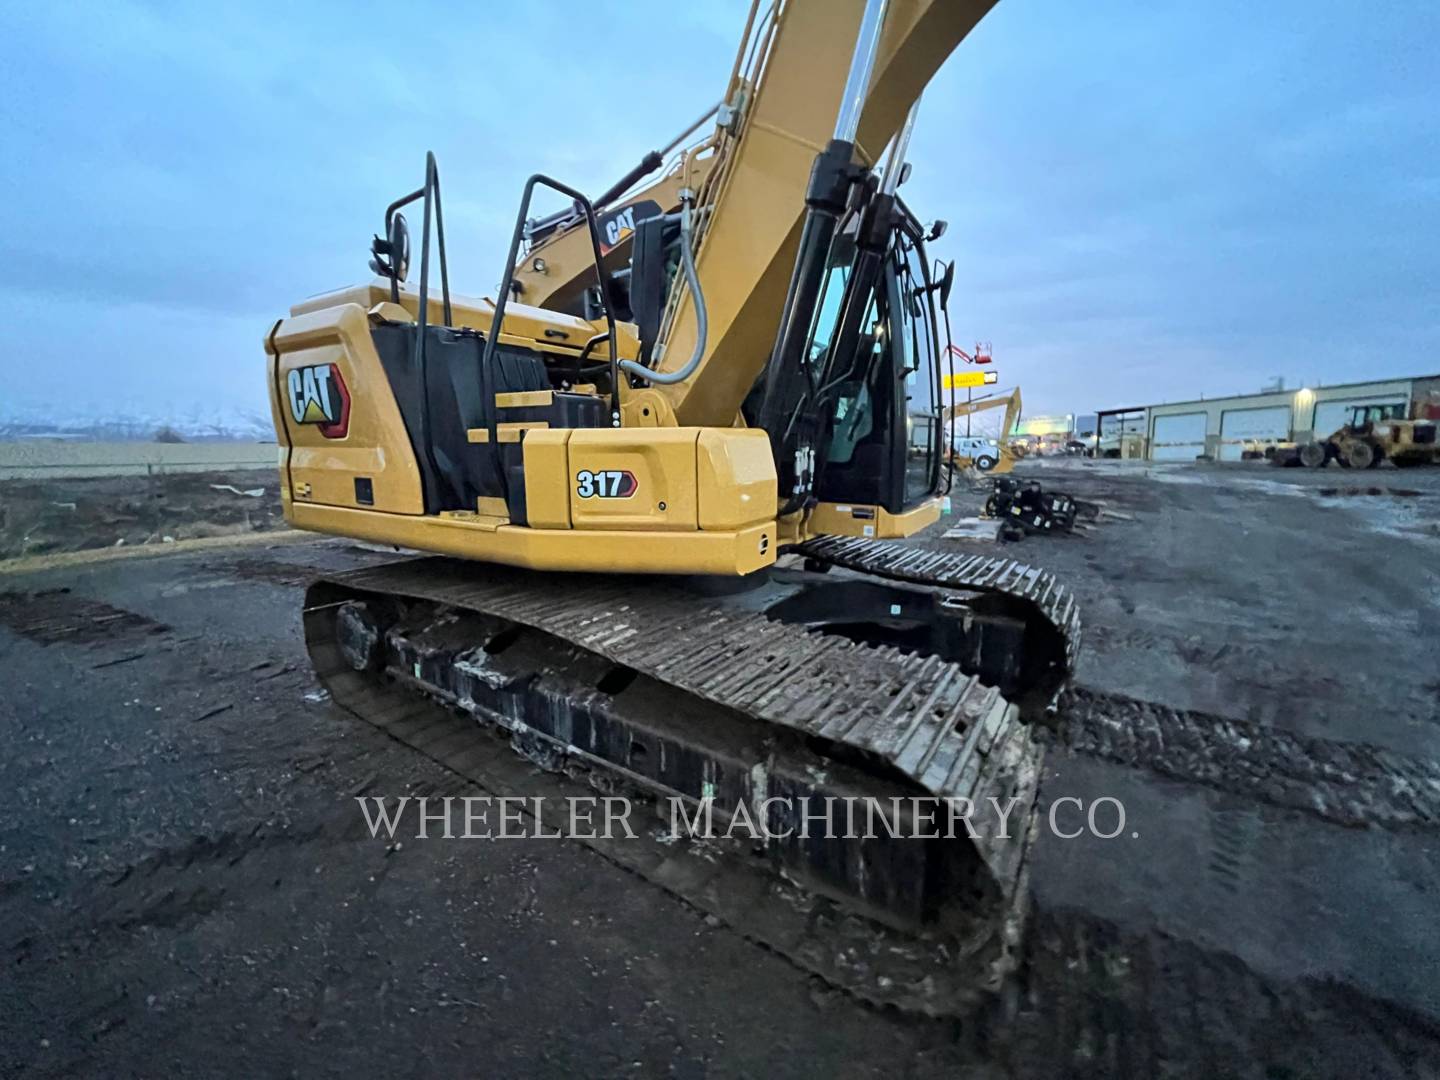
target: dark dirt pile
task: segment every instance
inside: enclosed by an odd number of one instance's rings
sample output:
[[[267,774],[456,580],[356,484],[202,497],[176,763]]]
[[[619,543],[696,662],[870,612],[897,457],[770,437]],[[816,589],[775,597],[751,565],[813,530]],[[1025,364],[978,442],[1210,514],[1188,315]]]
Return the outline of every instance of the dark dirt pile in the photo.
[[[241,534],[285,528],[276,474],[269,470],[233,470],[213,473],[156,473],[146,476],[134,476],[0,481],[0,559],[109,547],[154,544],[192,538]]]

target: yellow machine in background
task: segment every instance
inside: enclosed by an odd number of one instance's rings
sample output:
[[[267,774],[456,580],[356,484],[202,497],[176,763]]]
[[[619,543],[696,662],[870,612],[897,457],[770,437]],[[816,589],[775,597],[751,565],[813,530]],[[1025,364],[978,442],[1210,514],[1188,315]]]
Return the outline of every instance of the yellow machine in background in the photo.
[[[1408,405],[1365,405],[1352,408],[1346,424],[1326,438],[1301,446],[1295,454],[1300,464],[1312,468],[1322,467],[1334,459],[1347,468],[1374,468],[1386,459],[1401,467],[1440,462],[1440,443],[1437,439],[1437,421],[1421,414],[1428,408],[1417,401]]]
[[[997,474],[1003,474],[1011,471],[1020,457],[1015,451],[1010,436],[1021,416],[1022,402],[1020,389],[1017,387],[1008,392],[965,403],[957,403],[946,407],[942,414],[946,431],[958,419],[1001,407],[1005,410],[997,442],[999,458],[993,468],[987,471]],[[969,468],[974,466],[974,460],[966,455],[957,453],[952,450],[949,457],[951,468]]]

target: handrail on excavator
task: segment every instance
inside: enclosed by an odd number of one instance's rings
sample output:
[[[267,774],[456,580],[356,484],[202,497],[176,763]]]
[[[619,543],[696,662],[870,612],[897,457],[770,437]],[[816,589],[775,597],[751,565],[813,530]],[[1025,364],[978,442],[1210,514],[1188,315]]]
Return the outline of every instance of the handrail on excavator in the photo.
[[[614,312],[604,274],[598,226],[594,205],[580,191],[542,174],[531,175],[526,182],[489,333],[482,361],[482,371],[488,387],[493,370],[493,362],[506,307],[511,294],[521,244],[524,236],[528,212],[536,185],[542,185],[571,198],[584,213],[590,237],[599,299],[606,318],[611,382],[610,406],[612,427],[621,427],[618,358]],[[487,399],[487,414],[490,444],[495,455],[499,453],[496,413],[493,403]]]

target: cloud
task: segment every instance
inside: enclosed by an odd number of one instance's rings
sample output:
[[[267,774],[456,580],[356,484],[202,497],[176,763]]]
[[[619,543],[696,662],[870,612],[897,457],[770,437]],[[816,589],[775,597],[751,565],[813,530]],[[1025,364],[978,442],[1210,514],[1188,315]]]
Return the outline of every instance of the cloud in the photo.
[[[173,6],[122,0],[107,5],[10,5],[0,17],[8,58],[0,73],[0,196],[6,201],[7,303],[37,316],[8,331],[3,384],[43,398],[212,392],[263,408],[261,335],[293,301],[365,277],[366,248],[388,200],[419,185],[425,150],[436,150],[443,174],[452,275],[461,292],[493,290],[526,175],[541,170],[595,192],[688,123],[722,91],[748,5],[615,2],[583,6],[563,0],[489,7],[483,17],[460,18],[448,4],[394,6],[332,3]],[[954,330],[962,342],[991,339],[1002,376],[1022,382],[1030,411],[1087,412],[1099,406],[1245,390],[1273,374],[1331,380],[1436,368],[1440,216],[1439,8],[1417,0],[1378,6],[1355,0],[1156,4],[1138,0],[1000,3],[944,67],[924,97],[905,196],[921,218],[947,217],[952,227],[933,254],[958,262]]]

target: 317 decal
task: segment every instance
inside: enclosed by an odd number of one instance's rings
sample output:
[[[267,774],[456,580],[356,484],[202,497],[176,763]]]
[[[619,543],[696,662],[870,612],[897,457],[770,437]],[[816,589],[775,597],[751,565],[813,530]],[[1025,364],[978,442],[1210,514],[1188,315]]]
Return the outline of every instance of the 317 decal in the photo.
[[[350,395],[337,365],[332,363],[294,368],[288,372],[288,396],[291,414],[296,423],[318,425],[319,432],[326,438],[342,438],[347,434],[350,409]]]
[[[577,493],[580,498],[627,498],[635,494],[638,485],[634,474],[628,470],[581,470],[576,475]]]

